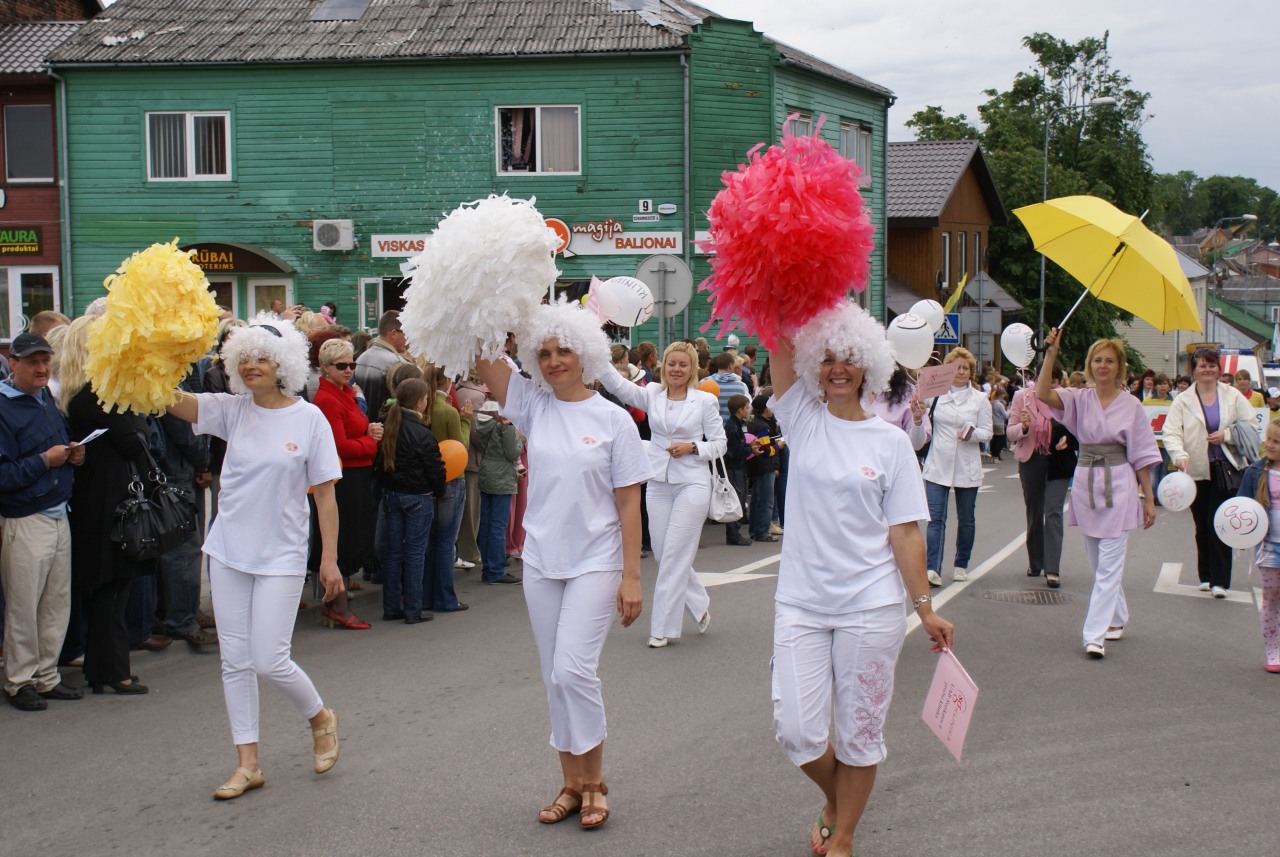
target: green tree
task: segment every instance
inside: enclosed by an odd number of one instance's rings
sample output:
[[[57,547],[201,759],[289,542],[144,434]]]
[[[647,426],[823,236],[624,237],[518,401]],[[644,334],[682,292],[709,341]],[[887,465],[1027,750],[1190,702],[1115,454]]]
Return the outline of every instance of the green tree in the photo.
[[[980,135],[977,129],[969,123],[965,114],[958,114],[953,117],[946,116],[941,107],[931,105],[916,113],[903,124],[913,129],[917,139],[923,141],[977,139]]]

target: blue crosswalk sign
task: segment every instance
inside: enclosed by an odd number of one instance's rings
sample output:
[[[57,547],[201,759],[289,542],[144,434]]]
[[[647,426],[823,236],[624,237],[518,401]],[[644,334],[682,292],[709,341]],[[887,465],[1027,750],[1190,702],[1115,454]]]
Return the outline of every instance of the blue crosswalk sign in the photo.
[[[960,313],[946,313],[942,324],[936,332],[934,338],[935,344],[944,345],[959,345],[959,339]]]

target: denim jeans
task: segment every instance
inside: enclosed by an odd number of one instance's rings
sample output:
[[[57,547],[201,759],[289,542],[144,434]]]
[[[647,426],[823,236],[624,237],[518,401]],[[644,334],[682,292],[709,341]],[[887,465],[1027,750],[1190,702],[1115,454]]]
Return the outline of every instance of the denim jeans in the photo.
[[[750,523],[749,530],[751,537],[767,537],[773,517],[774,493],[774,487],[776,472],[772,471],[751,478],[751,497],[749,511],[749,517]]]
[[[152,636],[152,629],[156,620],[157,601],[155,579],[155,575],[138,575],[128,585],[127,605],[125,612],[125,621],[127,629],[127,642],[130,647],[140,644]]]
[[[454,565],[456,557],[456,542],[461,523],[463,506],[465,499],[465,477],[460,477],[447,483],[444,498],[437,498],[434,518],[431,525],[430,536],[423,568],[424,609],[448,612],[457,609],[458,603],[454,589]]]
[[[747,495],[748,482],[745,467],[726,466],[726,474],[738,497],[740,505],[744,510],[748,510]],[[742,518],[725,524],[726,538],[731,542],[742,537],[741,530],[743,522],[748,519],[745,514]]]
[[[421,495],[387,490],[383,492],[379,516],[384,528],[383,552],[381,561],[383,610],[385,616],[417,616],[423,611],[423,564],[435,510],[435,500],[429,495]]]
[[[976,532],[975,511],[978,487],[956,488],[931,482],[926,479],[925,484],[930,517],[927,535],[927,568],[941,573],[949,495],[954,489],[959,522],[957,535],[954,567],[967,570]]]
[[[187,540],[159,558],[155,564],[161,592],[160,611],[166,633],[180,635],[195,633],[201,630],[196,619],[201,595],[202,535],[204,531],[201,504],[195,504],[197,529]],[[177,482],[179,486],[191,491],[195,497],[197,490],[192,482]]]
[[[482,559],[482,580],[487,582],[496,580],[506,574],[506,534],[511,508],[511,495],[501,494],[492,494],[481,492],[481,498],[478,543]]]

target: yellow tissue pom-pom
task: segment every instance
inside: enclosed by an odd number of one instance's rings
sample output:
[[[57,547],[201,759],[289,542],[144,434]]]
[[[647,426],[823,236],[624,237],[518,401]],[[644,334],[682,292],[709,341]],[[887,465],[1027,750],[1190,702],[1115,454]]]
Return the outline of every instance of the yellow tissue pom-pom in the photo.
[[[168,244],[155,244],[125,260],[117,271],[103,282],[108,291],[105,312],[91,328],[85,370],[93,389],[104,408],[156,415],[176,401],[176,387],[188,374],[192,365],[209,351],[216,337],[219,311],[202,270],[192,260],[193,251],[179,251],[176,238]]]

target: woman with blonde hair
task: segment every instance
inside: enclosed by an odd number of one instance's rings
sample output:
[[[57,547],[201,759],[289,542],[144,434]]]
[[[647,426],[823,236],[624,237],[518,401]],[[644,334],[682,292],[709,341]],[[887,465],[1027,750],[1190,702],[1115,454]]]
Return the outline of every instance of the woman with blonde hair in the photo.
[[[993,419],[990,401],[975,381],[976,359],[968,349],[960,347],[951,350],[944,359],[943,364],[958,363],[958,368],[950,390],[935,399],[928,407],[932,421],[932,442],[923,470],[930,515],[927,543],[927,577],[931,586],[940,586],[949,495],[954,490],[958,520],[953,579],[958,582],[967,580],[967,569],[976,533],[975,512],[977,495],[983,479],[980,445],[993,437]]]
[[[727,441],[716,397],[696,388],[697,349],[687,342],[674,342],[667,347],[662,358],[662,383],[641,387],[617,371],[603,373],[601,384],[624,404],[647,413],[652,434],[648,447],[649,464],[654,474],[646,489],[651,544],[659,565],[651,612],[649,648],[661,648],[681,636],[683,612],[687,611],[702,634],[709,628],[709,597],[692,566],[710,501],[710,472],[707,465],[725,453]]]
[[[1047,351],[1036,384],[1036,397],[1050,408],[1053,416],[1080,440],[1080,451],[1071,491],[1068,524],[1081,528],[1094,581],[1083,631],[1083,641],[1088,657],[1099,659],[1105,656],[1105,641],[1120,640],[1129,613],[1121,585],[1129,530],[1151,527],[1155,521],[1154,496],[1151,485],[1150,467],[1161,460],[1148,417],[1137,398],[1126,394],[1126,347],[1121,339],[1100,339],[1093,343],[1086,358],[1086,373],[1095,388],[1082,390],[1052,387],[1053,370],[1060,344],[1060,333],[1055,327],[1046,338]]]

